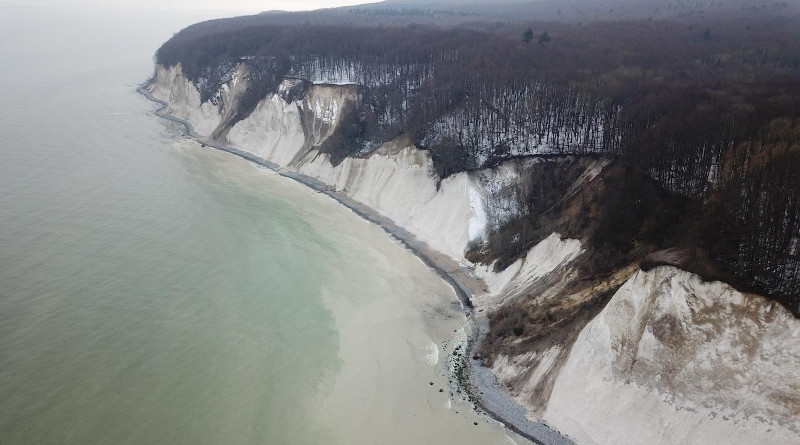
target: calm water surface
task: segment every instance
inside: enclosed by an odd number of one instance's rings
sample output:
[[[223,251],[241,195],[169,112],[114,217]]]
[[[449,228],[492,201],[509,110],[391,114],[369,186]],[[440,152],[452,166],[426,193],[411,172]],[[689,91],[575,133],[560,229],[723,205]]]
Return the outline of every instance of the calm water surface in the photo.
[[[177,29],[214,14],[151,15],[78,9],[49,10],[21,9],[3,11],[0,5],[0,258],[0,444],[510,443],[500,427],[453,404],[436,388],[446,388],[443,344],[463,322],[449,290],[416,260],[371,226],[321,196],[225,154],[199,148],[181,137],[180,130],[152,116],[153,105],[134,93],[135,86],[151,73],[153,51]],[[430,347],[439,344],[441,361],[430,365]]]

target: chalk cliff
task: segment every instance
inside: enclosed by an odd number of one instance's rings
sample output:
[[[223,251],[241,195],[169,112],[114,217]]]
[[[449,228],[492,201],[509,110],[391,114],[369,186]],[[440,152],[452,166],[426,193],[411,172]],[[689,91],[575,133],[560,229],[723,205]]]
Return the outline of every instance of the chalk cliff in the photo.
[[[469,262],[467,252],[495,229],[515,219],[518,204],[508,192],[532,180],[530,167],[545,160],[534,157],[511,160],[494,167],[439,178],[430,155],[402,135],[371,150],[341,157],[330,149],[330,141],[338,137],[345,111],[361,99],[356,85],[319,84],[286,77],[276,92],[261,99],[247,116],[237,116],[240,98],[248,83],[248,71],[242,64],[211,101],[202,102],[198,88],[184,77],[179,66],[159,66],[148,88],[153,96],[168,103],[167,112],[190,123],[201,139],[237,148],[296,173],[311,177],[371,208],[472,271],[486,286],[472,297],[480,318],[526,300],[528,315],[555,329],[532,336],[521,332],[518,342],[492,357],[491,367],[501,385],[528,410],[528,418],[543,420],[581,444],[750,444],[767,443],[800,444],[800,322],[781,306],[754,295],[740,293],[722,282],[703,282],[698,276],[667,265],[644,272],[634,264],[609,273],[603,280],[583,284],[580,269],[588,260],[584,241],[551,233],[503,269]],[[601,159],[555,157],[546,162],[569,163],[577,173],[566,195],[576,194],[602,172],[609,163]]]

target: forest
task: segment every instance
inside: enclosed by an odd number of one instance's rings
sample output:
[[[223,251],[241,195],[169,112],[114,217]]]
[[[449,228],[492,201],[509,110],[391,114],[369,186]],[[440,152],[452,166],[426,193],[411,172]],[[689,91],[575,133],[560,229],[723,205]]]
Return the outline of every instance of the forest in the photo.
[[[503,161],[525,156],[562,155],[606,157],[645,177],[699,212],[699,221],[686,234],[742,287],[772,296],[798,314],[800,310],[800,156],[800,14],[777,3],[769,7],[732,9],[685,18],[578,21],[466,23],[443,27],[426,24],[354,26],[331,19],[284,25],[273,14],[197,24],[175,35],[156,52],[157,64],[182,66],[184,73],[197,85],[204,100],[212,101],[239,64],[246,64],[252,76],[248,96],[237,111],[241,120],[287,76],[315,83],[348,83],[358,85],[363,97],[359,108],[348,113],[349,142],[342,155],[364,154],[398,135],[409,135],[421,149],[430,150],[439,176],[494,166]],[[377,14],[374,10],[343,15]],[[455,17],[474,19],[474,15],[464,14]]]

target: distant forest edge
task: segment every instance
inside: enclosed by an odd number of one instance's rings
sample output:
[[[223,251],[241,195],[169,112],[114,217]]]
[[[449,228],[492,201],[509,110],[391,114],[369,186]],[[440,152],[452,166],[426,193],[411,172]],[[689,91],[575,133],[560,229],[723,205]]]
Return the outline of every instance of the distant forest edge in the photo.
[[[796,314],[800,314],[800,42],[800,17],[795,9],[777,3],[770,8],[737,10],[690,19],[575,22],[468,24],[440,27],[424,25],[355,27],[348,25],[306,23],[285,25],[273,14],[200,23],[181,31],[157,50],[156,63],[167,66],[181,64],[184,73],[198,88],[204,101],[216,101],[219,89],[243,63],[250,74],[249,89],[233,120],[244,118],[288,76],[316,83],[349,83],[358,85],[361,98],[357,109],[347,110],[346,135],[331,160],[370,152],[384,142],[405,134],[431,154],[438,174],[443,178],[456,173],[490,167],[510,159],[535,155],[565,155],[606,157],[643,177],[628,185],[650,191],[645,181],[654,183],[671,197],[653,202],[680,202],[681,209],[696,209],[695,215],[669,215],[674,221],[659,221],[657,209],[621,216],[603,230],[629,232],[630,236],[593,236],[594,248],[622,252],[617,262],[636,254],[640,242],[650,243],[650,250],[697,246],[738,286],[774,297]],[[626,193],[614,200],[620,209],[654,198],[646,193]],[[541,216],[532,210],[521,216],[541,228]],[[653,237],[661,230],[680,230],[680,234]]]

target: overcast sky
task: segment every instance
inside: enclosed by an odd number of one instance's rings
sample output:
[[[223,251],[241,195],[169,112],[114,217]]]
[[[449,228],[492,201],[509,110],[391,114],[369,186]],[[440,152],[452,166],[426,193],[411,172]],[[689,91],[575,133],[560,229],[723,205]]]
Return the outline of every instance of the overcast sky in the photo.
[[[378,0],[0,0],[0,6],[25,7],[31,7],[54,6],[58,7],[71,6],[111,7],[176,11],[181,10],[191,11],[202,10],[229,11],[243,13],[254,13],[269,10],[279,9],[284,10],[307,10],[372,2],[376,2]]]

